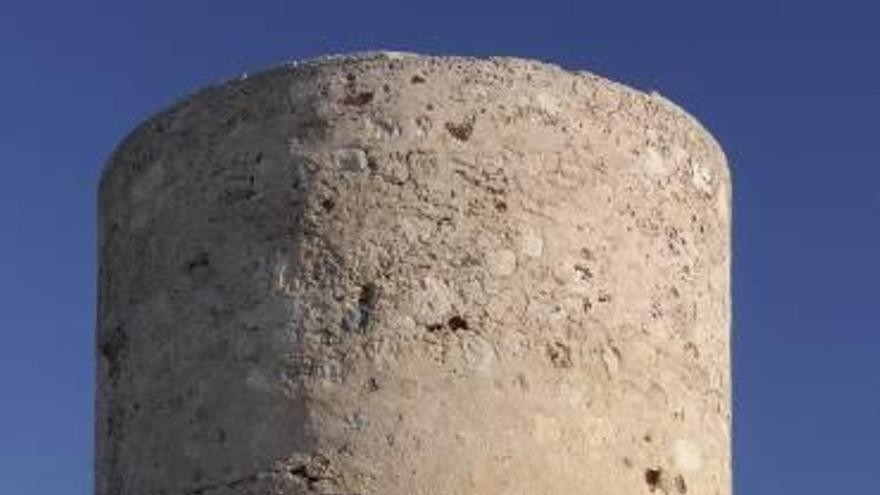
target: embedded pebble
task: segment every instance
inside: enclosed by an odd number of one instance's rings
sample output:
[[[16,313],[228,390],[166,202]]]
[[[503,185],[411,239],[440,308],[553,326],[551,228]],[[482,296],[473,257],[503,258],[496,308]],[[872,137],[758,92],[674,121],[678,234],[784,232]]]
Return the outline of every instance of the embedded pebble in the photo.
[[[641,161],[643,167],[650,176],[661,177],[667,174],[667,167],[663,157],[658,150],[652,147],[648,147],[644,152]]]
[[[698,161],[694,159],[691,159],[691,168],[692,184],[700,191],[707,195],[711,195],[713,191],[712,186],[712,175],[710,170],[704,166]]]
[[[489,253],[487,257],[487,261],[488,269],[494,274],[498,276],[507,276],[511,275],[515,272],[517,264],[516,254],[512,251],[507,249],[502,249]]]
[[[334,159],[337,166],[342,170],[350,172],[360,172],[366,170],[368,163],[368,159],[366,154],[362,149],[352,148],[344,148],[346,149],[337,150],[334,154]]]
[[[537,258],[541,256],[543,252],[544,244],[542,237],[532,229],[526,228],[522,232],[520,238],[520,251],[527,256],[533,258]]]
[[[450,291],[446,284],[434,277],[426,276],[420,282],[420,290],[415,294],[413,319],[420,324],[434,324],[443,321],[452,309],[452,305],[450,299]]]

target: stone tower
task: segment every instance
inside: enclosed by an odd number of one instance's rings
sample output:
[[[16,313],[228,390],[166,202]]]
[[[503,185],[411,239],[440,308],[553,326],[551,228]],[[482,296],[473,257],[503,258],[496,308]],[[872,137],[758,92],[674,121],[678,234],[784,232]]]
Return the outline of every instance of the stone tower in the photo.
[[[730,494],[730,183],[723,150],[693,118],[661,96],[637,91],[596,76],[524,59],[436,57],[376,52],[293,64],[203,90],[150,119],[125,140],[110,160],[100,187],[100,296],[98,320],[97,495],[543,495]]]

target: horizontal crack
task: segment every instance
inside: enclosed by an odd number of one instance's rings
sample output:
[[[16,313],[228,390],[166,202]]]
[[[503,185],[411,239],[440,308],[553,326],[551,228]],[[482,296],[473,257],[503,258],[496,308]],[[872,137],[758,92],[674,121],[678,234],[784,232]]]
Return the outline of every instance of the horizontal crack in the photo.
[[[228,481],[203,485],[192,489],[184,493],[184,495],[204,495],[209,493],[212,491],[224,488],[234,489],[247,483],[257,481],[260,477],[275,474],[280,474],[280,469],[269,469],[267,470],[259,471],[252,474]]]
[[[280,476],[286,474],[297,478],[311,490],[315,488],[317,484],[323,481],[335,482],[336,477],[330,468],[330,462],[325,456],[315,455],[307,462],[293,462],[289,460],[281,461],[274,467],[262,470],[227,481],[205,484],[186,491],[183,495],[209,495],[213,491],[221,489],[236,490],[248,484],[257,482],[261,478],[272,476]]]

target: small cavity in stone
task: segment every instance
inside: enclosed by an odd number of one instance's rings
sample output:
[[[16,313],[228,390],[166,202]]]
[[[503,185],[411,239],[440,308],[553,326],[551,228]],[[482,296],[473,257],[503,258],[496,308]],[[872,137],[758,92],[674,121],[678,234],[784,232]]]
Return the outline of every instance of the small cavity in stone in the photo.
[[[334,155],[334,159],[338,167],[345,171],[356,172],[362,171],[368,167],[368,161],[366,153],[362,149],[347,148],[336,151]]]
[[[366,385],[368,390],[372,392],[376,392],[380,389],[380,385],[378,379],[374,377],[370,377],[372,378],[369,378]]]
[[[377,304],[379,295],[377,286],[371,282],[361,286],[361,290],[356,307],[351,309],[344,317],[342,323],[344,328],[349,331],[354,332],[365,333],[368,329],[371,322],[371,318]]]
[[[342,102],[344,104],[354,106],[362,106],[367,104],[372,101],[374,96],[373,92],[365,92],[367,91],[349,95],[344,98]]]
[[[684,477],[680,475],[678,475],[675,479],[675,484],[676,488],[680,494],[684,494],[687,493],[687,486]]]
[[[593,274],[589,267],[582,264],[575,264],[574,267],[575,270],[583,280],[589,280],[593,278]]]
[[[197,254],[187,262],[186,267],[188,272],[193,272],[202,268],[208,268],[210,265],[209,255],[203,251]]]
[[[473,120],[470,119],[460,123],[447,122],[445,126],[448,132],[456,139],[460,141],[467,141],[471,137],[473,130]]]
[[[547,346],[547,353],[553,366],[557,368],[569,368],[572,366],[571,349],[566,345],[557,341]]]
[[[501,276],[507,276],[511,275],[516,271],[517,263],[516,253],[507,249],[502,249],[488,254],[487,264],[489,269],[494,275]]]
[[[454,331],[462,329],[468,329],[468,323],[464,318],[459,315],[455,315],[448,320],[447,324],[450,330]]]
[[[652,493],[660,486],[662,475],[662,470],[659,468],[648,468],[645,472],[645,480],[649,488]]]
[[[426,327],[427,331],[432,332],[436,332],[442,329],[444,324],[438,323],[427,324]]]

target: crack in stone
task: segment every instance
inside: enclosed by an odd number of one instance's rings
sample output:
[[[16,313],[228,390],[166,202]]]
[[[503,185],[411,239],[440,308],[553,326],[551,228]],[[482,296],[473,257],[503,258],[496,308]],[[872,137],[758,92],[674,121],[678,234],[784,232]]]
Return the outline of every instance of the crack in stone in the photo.
[[[184,492],[184,495],[204,495],[216,490],[226,488],[234,490],[248,482],[256,482],[260,477],[281,473],[280,469],[275,468],[259,471],[230,481],[208,484],[197,487]]]
[[[275,467],[265,469],[227,481],[206,484],[186,491],[182,495],[209,495],[215,491],[225,489],[236,491],[263,478],[288,475],[300,480],[300,482],[306,486],[310,493],[323,493],[318,485],[323,482],[330,482],[335,485],[337,478],[330,465],[330,460],[321,455],[314,455],[306,462],[294,462],[290,460],[279,461]]]

